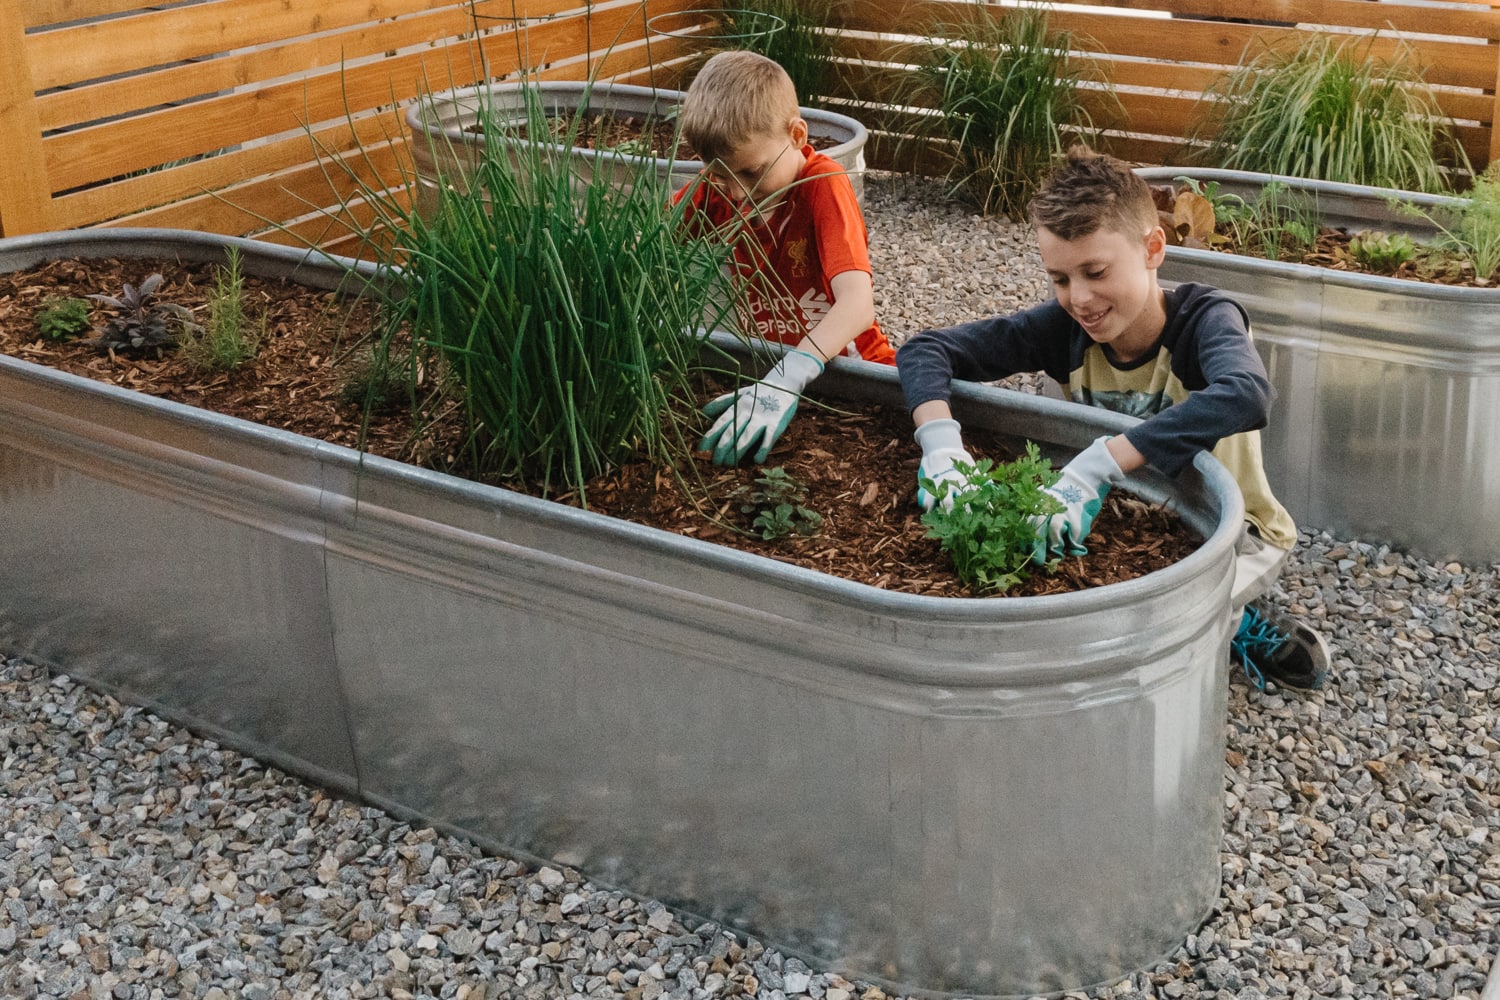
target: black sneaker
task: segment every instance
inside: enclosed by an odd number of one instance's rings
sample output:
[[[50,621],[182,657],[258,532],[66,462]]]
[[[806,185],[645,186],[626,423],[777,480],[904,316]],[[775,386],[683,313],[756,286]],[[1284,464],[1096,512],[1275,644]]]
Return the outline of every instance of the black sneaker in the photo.
[[[1324,684],[1329,666],[1329,652],[1325,641],[1317,631],[1277,611],[1261,599],[1246,605],[1238,630],[1230,643],[1231,658],[1241,665],[1248,679],[1257,689],[1264,690],[1268,681],[1281,687],[1299,690],[1316,690]]]

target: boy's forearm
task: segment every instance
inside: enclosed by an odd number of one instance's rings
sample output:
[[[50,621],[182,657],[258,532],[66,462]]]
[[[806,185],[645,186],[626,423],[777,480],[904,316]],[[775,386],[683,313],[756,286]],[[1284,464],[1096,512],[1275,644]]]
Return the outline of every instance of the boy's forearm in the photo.
[[[948,401],[940,399],[934,399],[923,403],[914,408],[911,413],[915,425],[919,427],[932,420],[947,419],[952,419],[952,411]]]
[[[872,280],[868,272],[850,271],[837,275],[830,281],[833,303],[828,313],[806,333],[795,348],[826,361],[843,354],[848,345],[875,323]]]

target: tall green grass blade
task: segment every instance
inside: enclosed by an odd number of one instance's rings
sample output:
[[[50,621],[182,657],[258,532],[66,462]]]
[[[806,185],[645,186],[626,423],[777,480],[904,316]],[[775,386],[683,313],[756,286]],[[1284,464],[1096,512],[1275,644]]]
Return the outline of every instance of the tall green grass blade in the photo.
[[[1373,40],[1310,35],[1294,49],[1267,49],[1253,55],[1247,51],[1239,66],[1209,89],[1219,105],[1205,153],[1209,162],[1228,168],[1417,191],[1442,191],[1449,185],[1444,160],[1460,171],[1469,170],[1466,155],[1443,124],[1446,120],[1431,91],[1413,66],[1410,48],[1403,43],[1393,58],[1384,61],[1369,55]]]

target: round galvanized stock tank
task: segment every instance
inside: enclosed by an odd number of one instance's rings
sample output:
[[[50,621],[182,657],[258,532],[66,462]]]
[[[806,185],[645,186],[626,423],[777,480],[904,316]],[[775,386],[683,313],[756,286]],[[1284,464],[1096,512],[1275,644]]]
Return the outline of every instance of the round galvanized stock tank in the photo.
[[[573,865],[594,880],[675,906],[826,968],[906,992],[960,996],[1032,996],[1116,980],[1169,955],[1212,909],[1219,889],[1233,557],[1244,508],[1234,480],[1206,453],[1175,480],[1144,470],[1126,483],[1143,500],[1170,504],[1205,540],[1180,563],[1133,581],[1052,597],[950,599],[889,592],[700,539],[676,535],[0,357],[0,565],[29,567],[0,577],[0,651],[34,657],[311,779],[518,858]],[[1037,443],[1058,462],[1133,419],[996,387],[958,384],[952,402],[962,423]],[[54,257],[162,253],[218,260],[224,238],[167,231],[109,230],[0,240],[0,272]],[[814,385],[820,397],[839,407],[903,406],[892,368],[840,357]],[[238,240],[249,274],[288,274],[337,288],[353,264]],[[915,444],[893,440],[890,460],[915,464]]]
[[[438,179],[462,178],[484,149],[484,135],[473,130],[487,120],[513,125],[527,121],[529,93],[540,99],[542,110],[549,115],[580,110],[653,118],[674,114],[684,98],[685,92],[621,84],[558,81],[550,82],[495,84],[455,89],[422,97],[407,110],[406,122],[413,138],[410,146],[416,180],[418,211],[429,213],[435,204]],[[705,166],[700,160],[655,158],[604,150],[573,148],[568,152],[581,178],[604,172],[617,184],[628,185],[641,169],[652,169],[675,190],[696,176]],[[857,195],[862,201],[867,129],[854,118],[824,110],[804,108],[799,113],[808,122],[810,136],[835,143],[822,151],[846,170]],[[506,144],[517,144],[517,139],[504,139]]]

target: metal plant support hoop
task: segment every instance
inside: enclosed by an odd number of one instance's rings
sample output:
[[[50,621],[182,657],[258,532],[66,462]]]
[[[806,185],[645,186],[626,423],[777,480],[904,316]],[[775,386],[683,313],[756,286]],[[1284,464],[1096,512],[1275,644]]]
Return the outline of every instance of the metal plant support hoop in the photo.
[[[670,12],[651,17],[646,22],[648,33],[670,38],[711,42],[727,46],[743,43],[773,35],[786,27],[786,21],[777,15],[766,12],[738,8],[718,9],[704,8]],[[750,30],[736,30],[742,24]],[[682,27],[673,27],[680,22]],[[721,30],[707,30],[714,27]],[[765,26],[751,27],[758,24]]]

